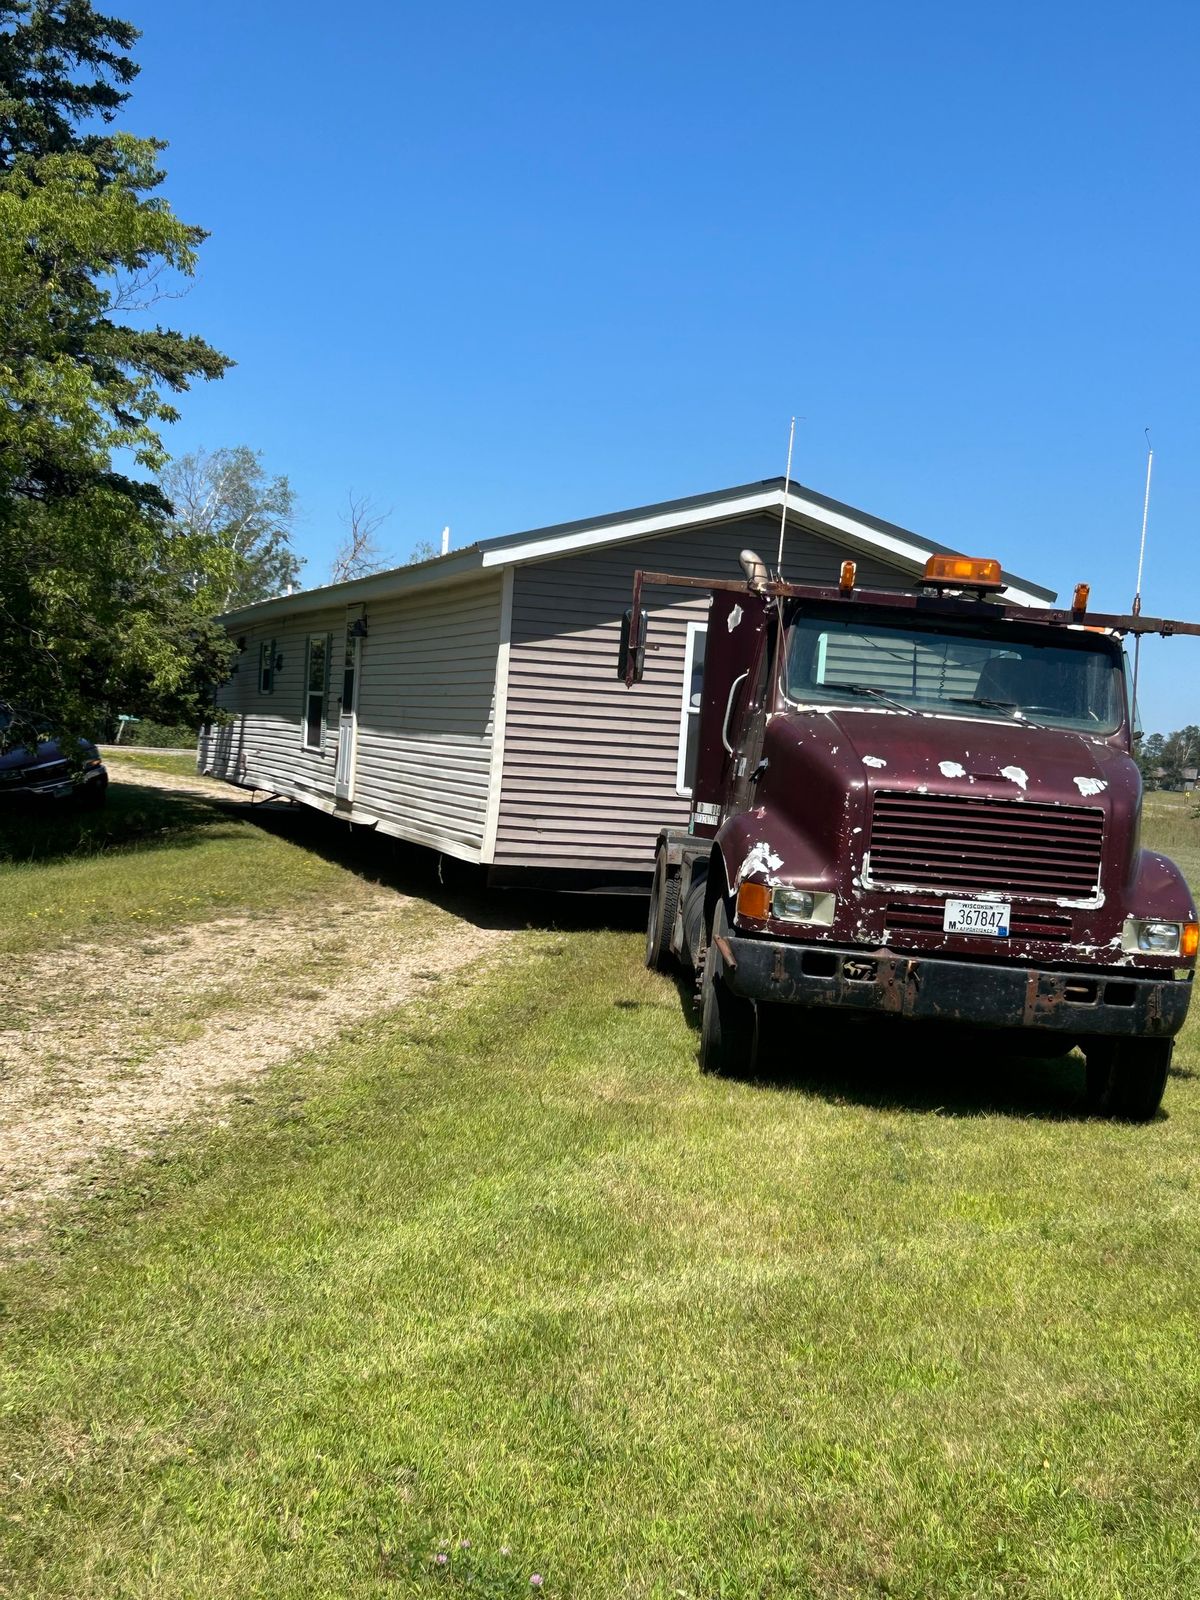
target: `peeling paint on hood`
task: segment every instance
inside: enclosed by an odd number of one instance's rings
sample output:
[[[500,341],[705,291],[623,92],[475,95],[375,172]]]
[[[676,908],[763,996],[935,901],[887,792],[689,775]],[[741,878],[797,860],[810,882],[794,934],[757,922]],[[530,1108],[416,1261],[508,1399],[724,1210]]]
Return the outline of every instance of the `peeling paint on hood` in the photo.
[[[742,862],[736,875],[734,887],[740,886],[744,879],[753,874],[766,875],[769,883],[771,880],[769,875],[775,873],[782,864],[782,858],[772,851],[768,843],[761,840],[753,846]]]

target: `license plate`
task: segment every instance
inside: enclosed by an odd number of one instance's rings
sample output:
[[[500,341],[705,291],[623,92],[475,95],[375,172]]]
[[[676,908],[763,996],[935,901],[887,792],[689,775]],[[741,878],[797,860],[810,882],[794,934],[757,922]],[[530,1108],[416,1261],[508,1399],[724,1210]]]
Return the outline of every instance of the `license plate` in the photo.
[[[945,902],[943,927],[945,932],[951,933],[1004,938],[1009,936],[1011,904],[991,901],[974,901],[950,899]]]

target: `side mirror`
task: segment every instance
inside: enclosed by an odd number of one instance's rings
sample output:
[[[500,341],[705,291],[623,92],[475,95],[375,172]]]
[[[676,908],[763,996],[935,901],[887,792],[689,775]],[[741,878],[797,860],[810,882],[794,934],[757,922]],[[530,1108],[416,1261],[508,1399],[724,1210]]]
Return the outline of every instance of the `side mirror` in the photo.
[[[644,631],[645,625],[644,612],[641,621],[642,639],[632,641],[633,609],[628,607],[622,616],[617,673],[617,678],[628,685],[642,681],[644,675],[645,653]]]

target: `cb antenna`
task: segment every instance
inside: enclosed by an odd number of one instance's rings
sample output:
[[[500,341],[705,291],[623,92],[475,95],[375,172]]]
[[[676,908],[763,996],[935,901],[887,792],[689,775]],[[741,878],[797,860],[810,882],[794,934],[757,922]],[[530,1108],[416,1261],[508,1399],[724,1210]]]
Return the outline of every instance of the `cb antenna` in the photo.
[[[1142,599],[1141,595],[1153,461],[1153,449],[1148,428],[1145,428],[1147,454],[1143,512],[1135,594],[1132,605],[1132,613],[1136,616],[1141,614]],[[1140,665],[1141,634],[1137,634],[1134,641],[1134,663],[1132,693],[1132,711],[1136,725],[1137,713],[1137,699]]]
[[[790,425],[785,481],[777,557],[776,577],[782,580],[782,561],[786,526],[787,502],[789,491],[796,419],[793,415]]]

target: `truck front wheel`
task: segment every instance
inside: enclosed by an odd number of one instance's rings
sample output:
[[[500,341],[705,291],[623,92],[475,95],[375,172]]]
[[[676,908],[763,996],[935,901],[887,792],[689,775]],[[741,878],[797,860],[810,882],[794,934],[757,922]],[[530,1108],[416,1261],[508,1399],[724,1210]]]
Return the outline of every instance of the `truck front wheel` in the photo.
[[[1085,1105],[1090,1114],[1128,1121],[1147,1121],[1154,1116],[1162,1100],[1174,1043],[1170,1039],[1122,1038],[1094,1038],[1083,1042],[1086,1065]]]
[[[723,905],[718,905],[709,939],[701,982],[701,1035],[699,1061],[702,1073],[750,1075],[755,1067],[758,1044],[758,1023],[757,1008],[753,1002],[734,994],[717,971],[717,955],[714,945],[715,938],[728,931],[728,920]]]

